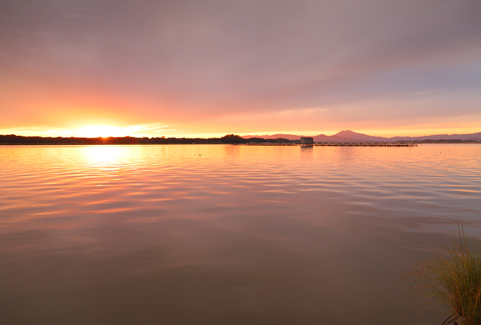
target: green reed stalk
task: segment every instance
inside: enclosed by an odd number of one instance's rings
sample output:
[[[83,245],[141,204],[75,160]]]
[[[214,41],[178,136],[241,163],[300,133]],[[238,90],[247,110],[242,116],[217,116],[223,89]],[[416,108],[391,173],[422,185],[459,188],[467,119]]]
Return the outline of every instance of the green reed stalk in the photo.
[[[462,221],[458,226],[458,237],[453,236],[453,245],[445,245],[444,254],[421,265],[419,269],[416,269],[405,275],[403,279],[408,278],[413,282],[411,287],[413,295],[427,297],[429,301],[428,306],[432,304],[441,305],[446,311],[449,316],[444,321],[441,325],[446,325],[450,324],[457,325],[481,325],[481,258],[479,245],[465,236]]]

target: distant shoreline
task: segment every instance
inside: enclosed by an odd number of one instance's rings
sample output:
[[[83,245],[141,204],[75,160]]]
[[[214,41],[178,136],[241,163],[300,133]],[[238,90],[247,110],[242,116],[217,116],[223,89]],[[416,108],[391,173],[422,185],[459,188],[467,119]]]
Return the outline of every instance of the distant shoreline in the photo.
[[[291,140],[283,138],[272,139],[256,138],[244,138],[237,135],[230,134],[220,138],[174,138],[156,137],[152,138],[144,137],[140,138],[127,136],[125,137],[103,137],[93,138],[71,137],[50,137],[28,136],[6,135],[0,135],[0,145],[157,145],[180,144],[228,144],[251,145],[277,146],[282,145],[300,145],[300,140]],[[411,146],[419,144],[464,144],[481,143],[474,140],[450,139],[440,139],[436,140],[430,139],[421,140],[407,141],[403,140],[393,141],[364,141],[360,140],[354,141],[318,141],[313,144],[316,146]]]
[[[143,144],[147,145],[158,144],[240,144],[263,145],[297,145],[301,143],[301,136],[297,136],[290,134],[280,134],[260,136],[241,136],[233,134],[228,134],[221,137],[204,138],[194,137],[135,137],[131,136],[115,137],[81,137],[77,136],[67,137],[22,136],[13,134],[0,135],[0,145],[106,145],[114,145]],[[328,136],[321,134],[316,136],[308,137],[317,144],[370,144],[401,143],[406,144],[415,143],[420,144],[427,143],[481,143],[481,133],[465,134],[444,134],[416,137],[397,137],[387,138],[368,135],[347,130],[344,130],[332,136]]]

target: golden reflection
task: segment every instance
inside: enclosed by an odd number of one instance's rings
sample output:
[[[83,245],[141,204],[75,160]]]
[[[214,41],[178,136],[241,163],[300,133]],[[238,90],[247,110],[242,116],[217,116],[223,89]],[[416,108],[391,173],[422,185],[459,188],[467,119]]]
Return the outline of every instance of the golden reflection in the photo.
[[[124,147],[118,146],[106,146],[103,145],[99,146],[90,146],[82,148],[81,152],[83,157],[89,164],[96,165],[114,165],[119,163],[123,160],[126,153]]]
[[[241,146],[239,145],[224,145],[224,153],[226,158],[233,159],[237,158],[240,154],[241,150]]]

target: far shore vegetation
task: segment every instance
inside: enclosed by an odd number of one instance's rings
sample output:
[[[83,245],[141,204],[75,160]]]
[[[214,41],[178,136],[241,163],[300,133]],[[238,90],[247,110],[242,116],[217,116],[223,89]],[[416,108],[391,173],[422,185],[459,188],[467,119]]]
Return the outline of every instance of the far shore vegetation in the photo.
[[[445,245],[438,257],[422,264],[404,276],[412,283],[411,289],[414,296],[423,299],[425,308],[437,306],[444,313],[441,318],[445,320],[439,325],[481,325],[481,249],[479,240],[468,238],[465,234],[463,224],[459,222],[457,235],[453,235],[452,243]]]
[[[0,145],[92,145],[101,145],[105,144],[109,145],[142,144],[237,144],[260,143],[300,143],[300,140],[290,140],[285,138],[267,139],[259,137],[254,137],[244,138],[238,135],[229,134],[219,138],[192,138],[160,137],[133,137],[129,136],[121,137],[98,137],[94,138],[84,137],[51,137],[29,136],[21,136],[11,134],[7,135],[0,135]],[[450,139],[442,139],[436,140],[428,139],[420,141],[408,141],[415,143],[480,143],[474,140]],[[402,143],[407,141],[395,141]]]

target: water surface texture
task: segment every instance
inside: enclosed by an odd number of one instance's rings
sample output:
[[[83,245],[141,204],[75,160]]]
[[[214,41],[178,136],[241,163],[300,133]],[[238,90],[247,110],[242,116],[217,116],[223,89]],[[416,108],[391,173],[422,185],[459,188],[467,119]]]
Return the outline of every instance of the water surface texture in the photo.
[[[478,232],[481,216],[481,145],[427,145],[410,148],[318,147],[310,148],[219,145],[111,146],[0,146],[0,324],[357,324],[414,324],[419,321],[419,308],[415,308],[406,294],[407,284],[400,279],[417,262],[433,255],[431,247],[456,227],[456,218],[462,219],[469,231]]]

